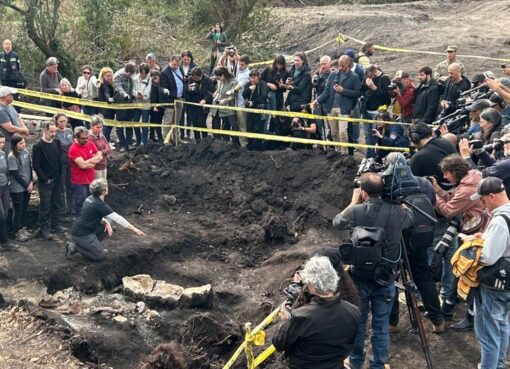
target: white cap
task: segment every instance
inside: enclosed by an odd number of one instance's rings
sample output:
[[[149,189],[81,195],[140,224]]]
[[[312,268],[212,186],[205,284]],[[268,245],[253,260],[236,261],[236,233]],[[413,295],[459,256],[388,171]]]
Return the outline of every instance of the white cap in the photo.
[[[0,98],[6,97],[8,95],[13,95],[17,93],[17,90],[14,88],[6,86],[0,86]]]

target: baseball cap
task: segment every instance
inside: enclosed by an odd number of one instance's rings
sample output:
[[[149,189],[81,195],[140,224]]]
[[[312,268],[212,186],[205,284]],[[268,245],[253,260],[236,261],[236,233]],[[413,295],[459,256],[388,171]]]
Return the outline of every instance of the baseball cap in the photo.
[[[466,107],[466,110],[472,112],[472,111],[481,110],[491,107],[491,104],[489,99],[478,99],[480,100],[475,100],[472,104]]]
[[[17,90],[14,88],[6,86],[1,86],[0,89],[0,99],[1,97],[5,97],[8,95],[13,95],[17,93]]]
[[[354,60],[356,58],[356,54],[354,50],[352,49],[347,49],[346,51],[345,49],[344,55],[346,55],[350,57],[350,58]]]
[[[491,194],[500,193],[505,191],[504,183],[500,178],[494,177],[488,177],[479,182],[477,188],[477,192],[471,195],[470,198],[473,202],[479,200],[481,196],[485,196]]]
[[[448,45],[446,51],[446,52],[451,51],[456,52],[458,48],[457,47],[456,45]]]

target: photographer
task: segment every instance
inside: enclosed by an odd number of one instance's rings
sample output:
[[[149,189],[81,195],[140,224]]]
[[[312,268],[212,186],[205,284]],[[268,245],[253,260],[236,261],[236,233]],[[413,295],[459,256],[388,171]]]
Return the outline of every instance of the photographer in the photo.
[[[443,90],[442,98],[440,102],[440,105],[442,109],[441,115],[444,116],[451,114],[457,110],[457,102],[462,92],[469,90],[471,88],[471,84],[469,80],[461,74],[461,65],[457,63],[453,63],[448,66],[448,74],[449,76],[445,83]]]
[[[381,111],[376,118],[376,120],[382,123],[376,123],[376,127],[372,130],[372,134],[377,140],[376,144],[379,146],[384,146],[408,148],[410,144],[408,138],[406,137],[404,127],[399,124],[386,124],[382,122],[388,122],[392,121],[386,111]],[[376,149],[376,161],[381,162],[390,152],[389,150]]]
[[[501,114],[502,121],[502,125],[505,126],[509,124],[510,124],[510,104],[508,104],[501,98],[497,92],[493,92],[489,99],[490,101],[490,105],[495,109]]]
[[[363,365],[365,357],[364,345],[366,332],[366,326],[369,310],[372,314],[372,338],[371,338],[373,357],[370,361],[371,367],[383,368],[387,361],[389,349],[389,338],[388,329],[389,319],[395,294],[395,285],[394,280],[398,262],[400,258],[400,242],[403,230],[411,226],[414,222],[414,216],[412,211],[403,206],[385,202],[382,198],[382,194],[384,186],[381,176],[375,173],[364,173],[360,179],[360,188],[354,189],[351,204],[333,219],[334,228],[345,229],[362,226],[367,227],[378,227],[384,229],[383,259],[374,269],[373,278],[369,280],[360,278],[356,272],[356,265],[353,274],[353,279],[357,286],[361,300],[361,317],[354,349],[349,359],[350,369],[360,369]],[[385,271],[380,274],[381,269]]]
[[[471,104],[465,107],[468,112],[469,110],[470,123],[469,127],[466,133],[469,136],[477,134],[478,137],[481,131],[480,124],[480,115],[483,110],[491,106],[489,99],[480,99],[475,101]]]
[[[336,294],[339,278],[329,259],[324,256],[314,256],[306,263],[304,268],[300,273],[303,282],[313,297],[310,303],[289,312],[283,303],[280,309],[280,317],[283,321],[272,339],[273,344],[278,351],[284,351],[288,358],[288,367],[294,369],[344,369],[343,361],[347,358],[354,345],[360,314],[358,308],[342,299],[340,295]]]
[[[357,75],[350,70],[350,58],[343,54],[338,60],[339,70],[331,73],[328,78],[324,91],[314,102],[315,106],[319,106],[319,104],[324,104],[329,116],[337,118],[344,117],[346,118],[350,116],[351,112],[355,105],[360,94],[360,82]],[[334,142],[348,142],[347,121],[338,119],[328,120]],[[340,151],[337,146],[335,149],[342,152],[347,155],[348,151],[344,146]]]
[[[504,129],[503,132],[507,132],[501,137],[504,153],[504,158],[500,160],[494,159],[485,149],[473,150],[470,146],[469,141],[465,138],[461,139],[459,143],[459,149],[461,155],[471,168],[475,168],[477,166],[472,158],[473,154],[478,162],[479,160],[485,168],[481,170],[483,178],[490,177],[495,177],[499,178],[503,181],[508,192],[507,194],[510,196],[510,160],[508,160],[510,157],[510,133],[508,129]]]
[[[213,95],[213,104],[217,106],[217,107],[211,109],[211,114],[213,118],[213,129],[232,130],[239,131],[240,129],[236,117],[235,111],[220,108],[223,106],[234,106],[235,100],[235,93],[234,89],[237,84],[235,77],[224,67],[217,67],[214,71],[214,76],[217,83],[216,90]],[[239,137],[233,136],[232,141],[235,146],[240,146],[240,142]],[[231,140],[230,136],[226,136],[216,135],[215,137],[220,137],[225,140],[229,141]]]
[[[236,76],[237,69],[238,67],[238,63],[240,56],[237,51],[236,47],[232,45],[233,46],[226,47],[222,56],[220,57],[218,62],[217,67],[222,66],[226,68],[229,72],[235,76]]]
[[[292,137],[298,138],[302,138],[315,139],[317,131],[317,124],[315,119],[306,118],[294,117],[291,123],[291,133]],[[303,144],[294,142],[290,145],[292,149],[304,149],[311,148],[311,145]],[[311,114],[311,107],[309,103],[303,107],[302,112],[305,113]]]
[[[436,211],[445,218],[450,219],[461,216],[460,225],[457,230],[467,234],[471,234],[480,231],[485,227],[487,218],[484,212],[485,208],[482,202],[478,201],[476,202],[470,201],[470,196],[476,192],[476,186],[482,179],[481,173],[476,170],[470,170],[469,166],[458,153],[448,156],[442,160],[439,166],[445,178],[452,184],[456,186],[453,193],[444,191],[433,177],[431,179],[436,195]],[[452,241],[450,245],[441,241],[446,247],[437,247],[435,251],[442,255],[443,263],[443,277],[442,275],[443,286],[441,292],[444,301],[443,308],[443,313],[447,319],[453,318],[453,309],[456,301],[457,293],[455,286],[455,279],[450,261],[457,247],[458,243]],[[466,330],[472,328],[472,318],[467,318],[469,319],[451,327],[455,329]],[[456,235],[451,236],[456,240]]]
[[[312,84],[314,88],[315,92],[315,99],[322,94],[326,86],[326,83],[331,72],[331,58],[326,55],[320,58],[320,67],[315,73],[312,78]],[[317,121],[318,127],[318,133],[317,135],[319,139],[326,140],[329,129],[327,126],[327,122],[321,119]],[[319,104],[313,111],[314,114],[319,115],[327,115],[328,111],[325,104]]]
[[[395,99],[393,103],[393,109],[394,115],[399,115],[401,122],[411,123],[412,121],[414,109],[415,88],[409,77],[409,74],[403,71],[396,71],[395,77],[390,85],[391,96]],[[397,110],[398,110],[399,114],[395,114]],[[397,105],[400,109],[396,109]]]
[[[260,74],[258,70],[254,70],[249,73],[249,81],[244,88],[243,93],[243,97],[245,100],[246,107],[252,109],[266,109],[267,103],[267,86],[266,82],[260,80]],[[264,133],[264,127],[265,117],[263,114],[253,113],[247,113],[247,132],[257,133],[261,134]],[[258,139],[248,138],[247,148],[250,150],[262,150],[262,140]]]
[[[187,85],[185,95],[186,100],[191,102],[203,104],[211,104],[213,99],[213,94],[215,90],[214,83],[199,67],[195,67],[191,72],[191,76],[190,83]],[[190,119],[190,123],[195,127],[206,128],[206,119],[209,112],[209,108],[192,105],[187,106]],[[195,141],[198,143],[203,138],[207,138],[207,132],[194,131],[193,133]]]
[[[300,111],[302,105],[310,103],[312,96],[312,87],[310,71],[310,67],[307,61],[305,53],[296,53],[294,56],[294,63],[289,71],[289,76],[285,82],[284,86],[289,92],[284,106],[289,107],[290,111]]]

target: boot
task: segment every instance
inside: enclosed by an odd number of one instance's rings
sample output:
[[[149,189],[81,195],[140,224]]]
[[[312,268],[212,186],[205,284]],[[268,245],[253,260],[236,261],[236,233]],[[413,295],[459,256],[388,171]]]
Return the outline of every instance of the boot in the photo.
[[[66,257],[74,255],[77,251],[75,250],[75,246],[74,242],[70,241],[67,241],[65,247],[65,255]]]
[[[473,316],[469,314],[467,314],[465,318],[462,320],[452,325],[451,324],[451,328],[458,332],[467,332],[473,330],[474,323],[473,320]]]
[[[449,321],[453,320],[454,312],[454,305],[449,303],[445,301],[443,304],[442,308],[442,312],[445,320]]]
[[[19,246],[9,241],[8,241],[5,243],[0,244],[0,252],[3,251],[14,251],[18,250]]]
[[[50,231],[48,227],[42,227],[40,230],[39,234],[39,238],[43,239],[44,240],[54,240],[54,238]]]

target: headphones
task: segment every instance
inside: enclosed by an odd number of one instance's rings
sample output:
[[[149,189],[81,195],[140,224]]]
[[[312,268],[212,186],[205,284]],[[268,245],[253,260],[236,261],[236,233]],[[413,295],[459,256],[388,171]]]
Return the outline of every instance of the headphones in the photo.
[[[423,139],[431,136],[432,132],[431,128],[427,125],[423,123],[419,123],[410,127],[409,132],[409,138],[413,144],[417,144]]]

